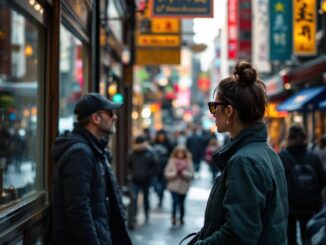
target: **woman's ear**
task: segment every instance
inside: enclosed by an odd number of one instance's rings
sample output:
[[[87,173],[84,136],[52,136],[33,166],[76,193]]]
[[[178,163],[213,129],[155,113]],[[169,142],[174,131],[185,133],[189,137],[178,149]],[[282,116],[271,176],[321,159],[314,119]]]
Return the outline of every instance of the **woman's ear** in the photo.
[[[228,118],[231,118],[232,117],[234,113],[234,109],[231,105],[227,105],[224,110],[224,111]]]

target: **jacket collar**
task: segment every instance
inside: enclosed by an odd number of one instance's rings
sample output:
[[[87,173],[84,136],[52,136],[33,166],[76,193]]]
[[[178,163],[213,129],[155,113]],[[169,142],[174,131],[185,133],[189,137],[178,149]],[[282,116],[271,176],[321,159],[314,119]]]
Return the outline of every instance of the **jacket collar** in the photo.
[[[213,155],[213,162],[218,166],[221,171],[223,171],[226,166],[228,161],[235,153],[237,151],[243,146],[249,143],[254,142],[266,142],[267,140],[267,128],[265,124],[266,123],[261,122],[246,128],[239,132],[237,136],[224,146],[217,152]]]
[[[103,155],[101,156],[105,155],[109,158],[110,158],[109,153],[106,149],[108,142],[107,140],[99,140],[90,132],[84,127],[77,123],[75,123],[73,133],[75,133],[79,134],[88,142],[91,147],[96,153],[96,154]]]

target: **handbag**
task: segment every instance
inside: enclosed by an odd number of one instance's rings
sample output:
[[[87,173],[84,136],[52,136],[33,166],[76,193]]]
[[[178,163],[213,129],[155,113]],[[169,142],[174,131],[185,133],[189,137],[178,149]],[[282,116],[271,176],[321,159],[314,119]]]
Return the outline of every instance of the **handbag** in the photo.
[[[194,237],[185,245],[194,245],[199,239],[200,235],[200,231],[198,232],[191,233],[189,234],[180,241],[179,245],[180,245],[186,240],[191,237]]]

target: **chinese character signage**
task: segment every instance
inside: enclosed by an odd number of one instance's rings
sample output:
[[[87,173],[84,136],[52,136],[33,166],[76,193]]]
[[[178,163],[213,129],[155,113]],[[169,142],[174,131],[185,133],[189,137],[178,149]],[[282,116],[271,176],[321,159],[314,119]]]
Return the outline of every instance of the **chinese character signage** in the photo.
[[[152,17],[164,17],[187,18],[193,18],[197,17],[204,18],[213,18],[213,4],[214,0],[150,0],[151,13]]]
[[[252,0],[253,21],[252,50],[252,61],[255,66],[258,67],[260,72],[270,72],[271,68],[269,60],[269,31],[267,27],[269,23],[268,0]]]
[[[299,55],[312,55],[316,54],[316,4],[317,6],[316,0],[293,0],[293,36],[294,54]]]
[[[269,36],[270,44],[270,60],[278,60],[282,61],[289,60],[291,56],[292,52],[292,15],[291,0],[270,0],[269,4],[270,14],[270,38]]]
[[[238,0],[228,0],[228,58],[231,59],[236,59],[238,56]]]

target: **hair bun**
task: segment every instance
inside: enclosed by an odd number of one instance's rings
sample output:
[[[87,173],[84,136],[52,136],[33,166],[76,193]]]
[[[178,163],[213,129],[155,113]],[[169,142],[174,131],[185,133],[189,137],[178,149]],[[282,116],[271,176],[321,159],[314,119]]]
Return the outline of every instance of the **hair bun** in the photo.
[[[238,61],[234,69],[234,75],[237,79],[240,84],[251,85],[256,82],[257,78],[257,73],[256,69],[253,68],[251,64],[245,61]]]

